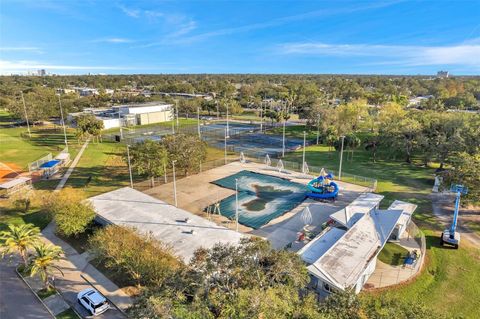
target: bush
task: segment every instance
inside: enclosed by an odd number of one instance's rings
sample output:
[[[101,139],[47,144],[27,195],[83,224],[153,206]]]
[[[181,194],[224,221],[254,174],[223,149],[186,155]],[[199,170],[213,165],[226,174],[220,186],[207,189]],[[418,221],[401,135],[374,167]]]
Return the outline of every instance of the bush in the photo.
[[[143,235],[138,234],[135,229],[117,226],[112,225],[98,231],[89,239],[90,251],[94,258],[103,264],[106,268],[125,273],[133,282],[139,286],[145,286],[156,287],[160,286],[177,271],[182,268],[182,264],[179,259],[172,254],[172,250],[167,246],[156,240],[151,234]]]
[[[95,213],[91,205],[85,201],[85,197],[82,192],[71,188],[66,188],[61,191],[44,196],[43,210],[44,210],[52,214],[56,224],[58,233],[67,237],[76,236],[85,231],[87,227],[93,220],[95,216]]]

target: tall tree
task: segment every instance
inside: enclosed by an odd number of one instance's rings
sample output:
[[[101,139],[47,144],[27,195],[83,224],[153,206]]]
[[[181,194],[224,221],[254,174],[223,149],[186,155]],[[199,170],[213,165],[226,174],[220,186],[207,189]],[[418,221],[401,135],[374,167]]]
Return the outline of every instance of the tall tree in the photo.
[[[49,279],[55,270],[59,271],[63,276],[63,271],[57,266],[55,264],[56,261],[60,260],[63,251],[61,247],[43,243],[41,243],[34,246],[34,251],[35,253],[32,257],[28,269],[30,272],[30,276],[39,275],[43,282],[46,289],[50,288],[50,281]]]
[[[165,174],[165,167],[167,166],[168,158],[168,154],[164,143],[150,140],[146,140],[134,144],[130,149],[130,161],[132,168],[136,170],[140,174],[146,175],[150,178],[152,188],[154,185],[154,179]],[[127,153],[124,157],[127,162]]]
[[[200,168],[200,164],[206,160],[207,150],[206,142],[202,141],[197,135],[176,134],[174,135],[169,135],[164,137],[161,142],[167,151],[168,155],[168,165],[171,166],[173,161],[176,161],[175,166],[180,169],[182,169],[187,176],[191,171],[196,171]]]
[[[32,224],[22,224],[17,226],[15,225],[8,225],[8,230],[0,232],[0,239],[4,242],[0,245],[3,247],[2,252],[2,257],[6,254],[18,251],[22,258],[25,266],[29,265],[28,264],[28,250],[34,246],[38,242],[40,230]]]

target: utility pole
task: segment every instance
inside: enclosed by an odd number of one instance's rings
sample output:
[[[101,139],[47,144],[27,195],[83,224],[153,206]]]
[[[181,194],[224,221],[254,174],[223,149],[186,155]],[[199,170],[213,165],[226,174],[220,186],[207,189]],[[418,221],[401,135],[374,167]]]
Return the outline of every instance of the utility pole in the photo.
[[[302,170],[304,174],[305,172],[304,173],[305,167],[305,156],[306,140],[306,133],[304,130],[303,135],[304,136],[303,143],[303,147],[302,164]]]
[[[177,198],[176,183],[175,166],[175,164],[176,160],[172,161],[173,174],[173,178],[174,194],[174,199],[175,207],[178,207],[177,202]]]
[[[64,119],[63,110],[61,102],[61,98],[60,94],[58,94],[59,106],[60,109],[61,119],[63,127],[64,136],[64,140],[66,147],[67,152],[68,150],[68,143],[67,139],[65,123]]]
[[[343,158],[343,154],[344,142],[345,136],[341,136],[342,141],[341,142],[341,151],[340,155],[339,172],[339,180],[341,180],[342,164]]]
[[[236,199],[236,208],[235,212],[236,220],[236,230],[238,233],[239,229],[239,219],[238,202],[238,179],[235,179],[235,187],[236,193],[235,197]]]
[[[127,153],[128,165],[130,180],[130,184],[131,188],[134,188],[133,184],[133,180],[131,167],[131,163],[129,151],[129,146],[131,146],[127,144]]]
[[[215,99],[216,108],[217,114],[217,122],[219,119],[219,111],[218,100]]]
[[[197,123],[198,135],[200,139],[201,137],[200,122],[200,109],[201,108],[197,107]]]
[[[26,108],[25,100],[24,98],[23,91],[21,91],[21,95],[23,103],[24,110],[26,122],[27,122],[27,127],[29,136],[31,139],[31,133],[29,123],[28,116]]]
[[[172,134],[175,134],[175,113],[173,109],[172,112]]]
[[[316,143],[318,146],[319,142],[319,132],[320,134],[319,130],[320,132],[319,127],[319,123],[320,119],[318,117],[317,122],[317,134]]]

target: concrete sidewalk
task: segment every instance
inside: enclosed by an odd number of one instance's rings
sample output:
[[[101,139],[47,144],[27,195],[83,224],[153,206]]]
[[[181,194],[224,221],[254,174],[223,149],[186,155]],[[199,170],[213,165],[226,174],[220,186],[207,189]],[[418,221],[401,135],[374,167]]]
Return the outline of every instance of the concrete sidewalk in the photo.
[[[62,293],[67,301],[80,312],[86,312],[83,308],[78,306],[76,298],[77,293],[84,289],[92,287],[84,278],[91,282],[95,287],[99,291],[118,307],[124,310],[133,304],[132,299],[117,286],[89,263],[87,258],[89,254],[79,254],[75,249],[59,238],[54,234],[55,226],[52,221],[42,232],[43,238],[46,242],[59,246],[64,250],[65,256],[57,265],[63,271],[64,275],[56,278],[56,286]],[[119,311],[112,307],[112,309],[103,314],[100,318],[124,318],[125,316]]]
[[[88,145],[90,139],[87,139],[80,150],[76,156],[74,160],[58,184],[55,189],[55,191],[58,191],[62,189],[68,180],[68,179],[78,163],[84,151]]]

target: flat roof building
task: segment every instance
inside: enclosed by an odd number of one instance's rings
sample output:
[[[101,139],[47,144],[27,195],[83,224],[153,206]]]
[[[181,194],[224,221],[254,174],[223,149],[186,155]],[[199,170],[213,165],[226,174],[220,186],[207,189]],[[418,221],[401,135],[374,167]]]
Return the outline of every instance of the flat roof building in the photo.
[[[326,229],[301,249],[297,252],[307,264],[307,269],[313,279],[311,284],[321,296],[325,296],[334,290],[344,290],[351,287],[356,293],[360,292],[364,285],[375,270],[377,257],[387,241],[390,240],[394,231],[404,230],[410,220],[416,205],[396,200],[386,211],[378,209],[380,201],[384,199],[382,195],[367,193],[361,195],[345,208],[330,215],[330,218],[336,222],[338,227],[330,227]]]
[[[200,248],[211,248],[218,243],[225,244],[238,244],[244,235],[196,215],[181,209],[129,187],[125,187],[120,189],[89,198],[97,214],[97,220],[104,224],[113,224],[123,226],[133,227],[143,234],[149,232],[158,240],[171,246],[176,254],[186,262],[190,261],[195,251]]]

